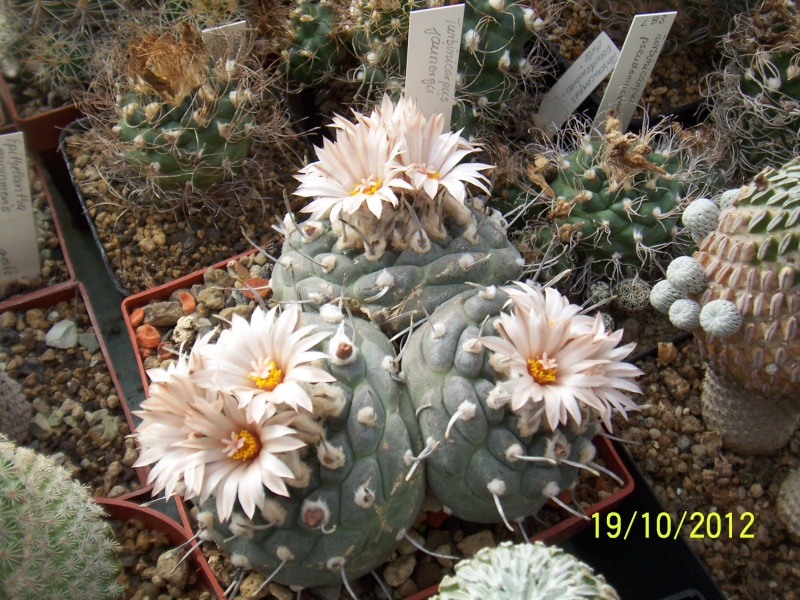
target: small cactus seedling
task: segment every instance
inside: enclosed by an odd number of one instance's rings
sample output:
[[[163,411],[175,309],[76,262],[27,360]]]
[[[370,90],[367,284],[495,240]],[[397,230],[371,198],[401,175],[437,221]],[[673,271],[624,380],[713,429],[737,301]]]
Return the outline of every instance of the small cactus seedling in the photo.
[[[682,257],[669,264],[666,282],[658,282],[651,295],[651,303],[662,312],[667,312],[677,326],[693,331],[708,365],[702,400],[703,414],[708,426],[721,432],[727,448],[744,453],[767,454],[778,450],[787,442],[800,420],[800,343],[797,329],[800,316],[800,278],[797,267],[800,255],[800,160],[796,158],[780,168],[767,168],[736,193],[730,205],[722,210],[715,230],[706,236],[693,258]]]
[[[575,486],[579,468],[597,472],[593,436],[599,432],[599,420],[609,423],[612,410],[624,411],[635,406],[620,390],[638,392],[638,386],[627,380],[640,370],[619,361],[631,352],[633,344],[614,349],[623,332],[606,333],[600,316],[579,315],[580,307],[572,305],[553,288],[540,289],[523,284],[509,289],[481,288],[462,293],[440,306],[410,337],[402,359],[402,371],[416,409],[427,448],[428,487],[448,512],[468,521],[487,523],[517,521],[534,514],[549,500],[558,501],[558,494]],[[514,307],[512,315],[501,311],[510,299]]]
[[[591,131],[582,130],[581,143],[577,149],[567,152],[554,148],[543,148],[539,156],[530,162],[527,169],[531,194],[515,211],[523,213],[516,218],[529,219],[522,236],[532,238],[537,251],[530,263],[552,258],[550,270],[554,275],[564,269],[573,269],[570,277],[562,285],[576,294],[600,278],[616,286],[621,280],[634,277],[647,282],[660,278],[665,264],[672,258],[689,252],[691,241],[679,226],[682,212],[691,200],[704,194],[717,184],[718,173],[707,156],[695,150],[693,138],[662,125],[646,130],[640,135],[621,133],[619,119],[609,114],[603,138],[591,138]]]
[[[401,99],[395,106],[386,96],[381,106],[368,117],[357,113],[355,124],[340,117],[335,118],[336,142],[328,140],[317,151],[320,160],[305,167],[297,178],[302,182],[295,194],[315,199],[301,211],[311,213],[309,221],[297,225],[290,214],[285,221],[286,243],[272,274],[271,287],[277,301],[302,300],[316,306],[343,298],[348,305],[392,329],[400,329],[454,295],[469,288],[469,283],[498,284],[518,276],[522,267],[521,257],[507,239],[504,222],[496,211],[484,211],[482,202],[468,193],[468,184],[488,193],[484,172],[490,165],[460,162],[477,148],[455,133],[444,133],[441,113],[427,120],[410,100]]]
[[[93,502],[86,488],[71,478],[68,472],[48,458],[26,448],[18,447],[0,435],[0,562],[0,587],[4,597],[13,600],[37,600],[53,598],[76,600],[90,598],[100,600],[118,597],[123,592],[114,579],[119,568],[115,560],[115,543],[110,525],[104,520],[102,509]]]
[[[795,156],[800,148],[800,86],[798,82],[798,62],[800,58],[800,17],[795,1],[777,0],[765,0],[756,7],[740,15],[724,40],[723,69],[711,82],[707,94],[712,103],[711,120],[720,133],[722,145],[730,160],[731,178],[738,183],[749,180],[765,167],[783,164]]]
[[[460,561],[455,566],[455,575],[445,577],[439,587],[439,592],[432,600],[483,600],[489,598],[497,600],[587,600],[618,600],[619,596],[605,581],[602,575],[596,575],[589,566],[555,546],[548,546],[539,541],[528,544],[513,544],[505,542],[496,547],[481,549],[474,557]]]
[[[143,423],[137,434],[142,445],[141,464],[159,461],[150,476],[168,495],[181,478],[189,495],[199,496],[201,511],[198,517],[204,532],[230,553],[235,565],[257,570],[270,580],[301,587],[344,585],[384,563],[419,513],[424,495],[424,469],[409,477],[404,455],[420,453],[423,444],[407,392],[395,382],[393,346],[382,332],[371,322],[347,318],[337,306],[327,304],[318,314],[302,313],[295,304],[279,314],[256,309],[249,322],[237,316],[214,344],[206,337],[195,344],[191,355],[166,371],[152,371],[151,397],[142,404]]]

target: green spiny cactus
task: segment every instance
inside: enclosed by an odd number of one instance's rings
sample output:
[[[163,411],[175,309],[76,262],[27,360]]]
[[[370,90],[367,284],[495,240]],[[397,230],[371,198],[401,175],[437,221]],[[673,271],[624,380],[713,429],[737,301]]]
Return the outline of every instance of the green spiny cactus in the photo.
[[[63,26],[67,30],[87,30],[112,20],[121,12],[126,5],[124,0],[4,0],[4,5],[24,18],[28,26],[35,28],[43,26],[51,26],[57,23]]]
[[[767,168],[739,190],[729,207],[722,210],[716,229],[705,237],[694,258],[684,257],[673,262],[668,268],[666,290],[659,283],[658,296],[650,301],[693,332],[708,366],[702,400],[703,414],[709,427],[722,432],[725,446],[741,453],[769,454],[784,446],[800,421],[800,337],[797,330],[800,317],[800,219],[800,159],[796,158],[779,168]]]
[[[342,21],[344,10],[337,0],[297,0],[288,17],[287,28],[290,40],[281,51],[281,68],[285,76],[293,88],[309,86],[343,75],[347,67],[350,55],[345,44],[347,36],[344,31],[345,26]]]
[[[723,69],[711,81],[707,94],[712,104],[711,120],[720,132],[722,144],[729,156],[733,176],[738,183],[749,180],[765,167],[785,163],[797,154],[800,144],[800,86],[798,79],[800,52],[800,17],[795,1],[765,0],[755,8],[740,15],[724,40]]]
[[[69,30],[62,27],[53,29],[44,28],[30,35],[26,42],[31,50],[22,62],[23,75],[38,89],[65,99],[70,99],[75,94],[82,92],[95,70],[93,57],[97,49],[88,44],[86,36],[78,30]]]
[[[5,435],[13,441],[21,442],[27,437],[32,407],[23,394],[21,386],[7,375],[4,370],[0,370],[0,435]]]
[[[66,470],[56,465],[53,461],[26,448],[18,448],[0,436],[0,571],[0,587],[4,592],[3,597],[15,600],[30,600],[46,598],[61,598],[66,600],[115,598],[122,590],[114,580],[118,567],[114,558],[115,544],[110,526],[103,518],[103,510],[93,503],[87,489],[71,478]]]
[[[595,391],[561,388],[576,373],[568,373],[570,348],[561,343],[581,337],[604,336],[600,319],[577,315],[578,307],[569,305],[554,289],[543,293],[523,285],[520,290],[477,289],[462,293],[443,304],[410,337],[403,354],[402,369],[430,455],[426,461],[429,489],[449,512],[467,521],[487,523],[516,521],[534,514],[549,500],[576,485],[579,467],[592,470],[595,451],[592,439],[599,431],[598,416],[608,422],[608,412],[587,400]],[[500,331],[511,343],[531,339],[512,353],[508,344],[486,335]],[[510,294],[515,303],[514,317],[501,314]],[[511,364],[525,365],[525,373],[518,373]],[[635,376],[639,370],[625,367],[627,376]],[[621,337],[621,331],[614,334],[614,346]],[[623,389],[635,389],[622,383]]]
[[[515,211],[522,211],[524,217],[532,216],[522,235],[531,239],[540,252],[533,262],[552,260],[551,275],[572,268],[571,277],[560,284],[576,294],[597,279],[604,279],[613,284],[635,275],[646,282],[660,276],[665,263],[672,257],[687,253],[691,245],[691,237],[679,227],[682,210],[692,200],[719,186],[720,174],[709,157],[697,152],[678,135],[659,125],[638,135],[620,133],[618,119],[608,116],[604,138],[593,138],[584,130],[579,148],[569,153],[548,147],[528,165],[527,173],[533,197],[520,201]]]
[[[233,61],[214,62],[194,26],[184,25],[179,40],[168,34],[143,38],[131,48],[130,65],[132,88],[121,95],[118,104],[120,116],[116,130],[123,142],[121,152],[127,162],[138,167],[142,175],[163,189],[179,188],[187,185],[203,190],[216,183],[233,178],[241,169],[250,148],[254,120],[249,91],[240,84],[240,65]]]
[[[496,547],[481,549],[474,557],[457,562],[454,575],[445,577],[439,587],[439,592],[432,600],[480,600],[488,598],[499,600],[579,600],[583,599],[606,600],[618,600],[619,596],[605,581],[602,575],[596,575],[589,566],[555,546],[547,546],[540,542],[515,545],[505,542]]]
[[[244,3],[239,0],[167,0],[161,4],[159,9],[166,22],[181,21],[187,21],[202,29],[224,25],[247,17]]]

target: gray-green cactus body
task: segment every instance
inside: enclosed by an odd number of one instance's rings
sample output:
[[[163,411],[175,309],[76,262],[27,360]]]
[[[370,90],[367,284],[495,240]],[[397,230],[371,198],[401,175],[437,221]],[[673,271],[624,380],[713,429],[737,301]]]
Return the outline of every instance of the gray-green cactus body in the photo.
[[[390,367],[394,356],[392,344],[375,325],[361,319],[351,319],[334,310],[337,316],[303,313],[302,326],[314,325],[317,331],[337,332],[341,326],[350,343],[335,335],[320,343],[319,349],[332,356],[322,366],[337,379],[336,383],[311,385],[308,390],[313,397],[327,398],[335,407],[320,423],[324,433],[316,449],[299,456],[307,468],[307,482],[291,484],[290,497],[270,496],[260,515],[257,510],[252,523],[236,506],[230,521],[222,524],[215,518],[210,530],[217,544],[268,577],[278,570],[274,581],[305,587],[342,584],[341,568],[350,582],[384,563],[418,515],[424,495],[424,468],[417,469],[408,481],[409,468],[403,459],[407,453],[418,454],[422,448],[422,442],[410,400],[404,388],[393,379]],[[200,520],[216,509],[212,498],[203,507]]]
[[[154,95],[149,96],[130,91],[120,97],[118,129],[120,137],[127,145],[121,150],[127,162],[139,167],[148,178],[164,189],[176,188],[190,183],[195,188],[202,189],[231,178],[241,169],[250,147],[251,139],[249,134],[255,120],[248,107],[245,90],[239,89],[235,78],[216,77],[212,74],[208,84],[194,91],[175,106],[164,101]]]
[[[517,520],[534,514],[552,497],[576,484],[578,468],[558,462],[563,459],[584,464],[594,458],[592,439],[599,429],[595,422],[585,418],[581,427],[571,423],[554,431],[528,413],[514,414],[507,405],[493,409],[490,396],[499,377],[490,362],[491,353],[478,342],[478,336],[493,334],[495,322],[508,298],[502,291],[488,288],[483,290],[474,289],[456,296],[437,309],[426,322],[410,336],[402,361],[402,369],[427,445],[435,448],[426,462],[429,489],[448,511],[464,520],[481,523],[502,522],[497,506],[498,501],[507,520]],[[540,457],[539,461],[525,461],[517,456]]]
[[[410,248],[403,250],[387,250],[376,260],[371,260],[363,252],[339,247],[337,234],[332,231],[328,220],[301,225],[287,236],[280,259],[273,269],[271,285],[275,299],[279,301],[303,300],[319,305],[343,298],[351,307],[363,312],[372,320],[394,330],[404,328],[412,318],[417,322],[446,300],[468,289],[470,284],[499,285],[519,276],[522,269],[522,258],[508,240],[503,222],[498,213],[475,216],[480,225],[475,236],[460,225],[444,220],[449,235],[444,239],[431,238],[430,250],[422,254]]]
[[[495,600],[619,600],[616,591],[607,584],[602,575],[596,575],[589,566],[556,546],[547,546],[541,542],[513,545],[509,542],[505,542],[496,547],[481,549],[474,557],[460,561],[455,567],[455,575],[445,577],[434,600],[482,600],[488,598]]]
[[[115,543],[110,525],[105,521],[102,509],[93,502],[86,488],[71,478],[68,472],[48,458],[26,448],[17,448],[0,434],[0,564],[0,588],[4,598],[16,600],[38,600],[54,598],[73,600],[90,598],[100,600],[120,596],[121,590],[114,578],[119,569],[115,559]]]

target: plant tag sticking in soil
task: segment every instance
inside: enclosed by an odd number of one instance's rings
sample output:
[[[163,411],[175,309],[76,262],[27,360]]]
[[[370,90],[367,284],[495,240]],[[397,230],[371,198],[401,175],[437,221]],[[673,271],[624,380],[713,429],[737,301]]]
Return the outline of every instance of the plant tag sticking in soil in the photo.
[[[464,4],[458,4],[414,11],[410,12],[405,95],[416,100],[419,109],[428,117],[436,113],[442,113],[446,124],[450,123],[455,94],[455,89],[464,13]]]
[[[569,117],[614,68],[620,54],[619,50],[607,34],[603,31],[582,53],[572,65],[559,79],[551,89],[543,98],[540,104],[538,114],[533,116],[534,125],[549,133],[554,133],[566,122]]]
[[[34,278],[40,274],[39,254],[35,221],[33,211],[24,138],[21,132],[0,136],[0,282],[21,278]]]
[[[238,50],[246,46],[246,33],[249,26],[247,20],[240,20],[225,25],[204,29],[201,33],[204,42],[212,55],[216,57],[220,56],[224,53],[226,58],[236,56]]]
[[[593,125],[601,134],[604,130],[606,115],[610,109],[616,110],[621,124],[621,131],[626,132],[651,73],[661,52],[677,12],[672,12],[641,14],[634,17],[624,43],[617,63],[599,107]]]

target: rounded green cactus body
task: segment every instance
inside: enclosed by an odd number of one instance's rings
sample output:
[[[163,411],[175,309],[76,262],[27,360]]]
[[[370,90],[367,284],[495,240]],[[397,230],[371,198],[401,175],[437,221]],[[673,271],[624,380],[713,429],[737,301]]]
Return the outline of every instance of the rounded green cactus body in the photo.
[[[112,19],[128,5],[124,0],[10,0],[9,4],[13,10],[18,11],[24,15],[31,26],[38,27],[47,23],[51,24],[60,23],[67,29],[77,28],[82,29],[101,24]]]
[[[275,572],[275,582],[306,587],[342,584],[342,571],[349,582],[384,563],[420,512],[425,489],[424,468],[418,468],[407,481],[410,468],[404,456],[419,454],[422,442],[411,403],[405,390],[392,376],[391,365],[394,355],[391,343],[375,325],[361,319],[349,319],[330,305],[323,315],[304,313],[301,324],[314,326],[316,331],[336,334],[319,345],[331,356],[322,367],[336,378],[336,382],[309,386],[311,397],[328,400],[332,407],[326,417],[314,416],[324,432],[315,452],[302,455],[300,459],[307,467],[306,482],[291,484],[290,497],[269,496],[260,515],[257,510],[252,522],[235,507],[231,520],[223,524],[209,518],[216,508],[213,499],[203,505],[199,521],[208,525],[216,542],[239,560],[268,577]]]
[[[602,575],[596,575],[589,566],[555,546],[547,546],[541,542],[515,545],[505,542],[496,547],[481,549],[474,557],[460,561],[455,567],[455,575],[445,577],[434,600],[480,600],[488,598],[499,600],[579,600],[583,599],[608,600],[618,600],[618,595],[605,581]]]
[[[70,477],[67,471],[49,459],[26,448],[17,448],[0,435],[0,575],[0,585],[5,597],[16,600],[38,600],[44,598],[62,598],[66,600],[114,598],[120,595],[121,589],[113,580],[119,568],[115,561],[115,544],[110,525],[104,520],[102,509],[92,501],[87,489]]]
[[[386,251],[378,259],[371,259],[361,250],[340,248],[337,235],[332,231],[328,220],[302,224],[288,234],[281,256],[273,271],[271,283],[274,297],[279,301],[303,300],[318,305],[342,299],[352,307],[366,314],[371,320],[385,324],[391,331],[406,327],[411,319],[420,321],[426,311],[431,312],[444,301],[469,288],[469,284],[498,285],[520,276],[522,268],[521,257],[508,240],[502,220],[497,212],[483,216],[475,214],[480,227],[475,233],[454,222],[445,221],[448,236],[443,239],[431,238],[430,249],[423,254],[412,249]]]
[[[574,421],[553,430],[526,411],[514,414],[508,405],[496,407],[491,395],[499,377],[490,360],[491,353],[477,340],[479,336],[493,332],[495,322],[508,298],[503,291],[487,288],[467,291],[442,304],[422,326],[410,336],[402,361],[402,371],[418,416],[422,434],[430,448],[435,448],[426,462],[429,489],[448,511],[458,517],[472,522],[487,523],[516,520],[535,514],[549,499],[577,483],[578,468],[558,462],[563,458],[583,465],[594,457],[595,449],[591,440],[600,428],[588,418],[579,427]],[[519,456],[540,458],[530,462]]]
[[[549,160],[530,163],[528,171],[533,190],[547,202],[539,217],[540,223],[531,225],[533,242],[552,257],[559,257],[551,269],[553,275],[567,269],[573,269],[569,282],[575,293],[595,280],[604,279],[615,283],[634,275],[647,282],[662,274],[665,260],[688,253],[691,246],[691,235],[680,227],[682,211],[691,200],[719,187],[722,173],[709,161],[695,155],[662,129],[657,128],[636,136],[618,132],[619,120],[609,116],[605,136],[601,139],[584,136],[581,146],[570,152],[548,149],[543,155]]]
[[[118,123],[120,137],[128,145],[122,151],[127,161],[138,166],[164,189],[180,187],[188,183],[197,188],[204,189],[229,178],[240,170],[250,147],[249,128],[254,124],[254,117],[249,112],[238,107],[236,81],[219,81],[212,78],[206,91],[197,90],[175,107],[165,103],[155,96],[146,97],[131,91],[122,97],[119,107],[124,116]],[[201,98],[208,90],[213,90],[211,98]],[[154,111],[152,116],[147,115],[148,111]]]
[[[289,15],[288,28],[291,34],[291,40],[287,48],[283,49],[281,68],[290,82],[296,85],[310,85],[327,79],[336,74],[342,74],[348,62],[349,56],[344,44],[346,36],[342,27],[338,22],[342,17],[333,3],[325,0],[298,0]]]

